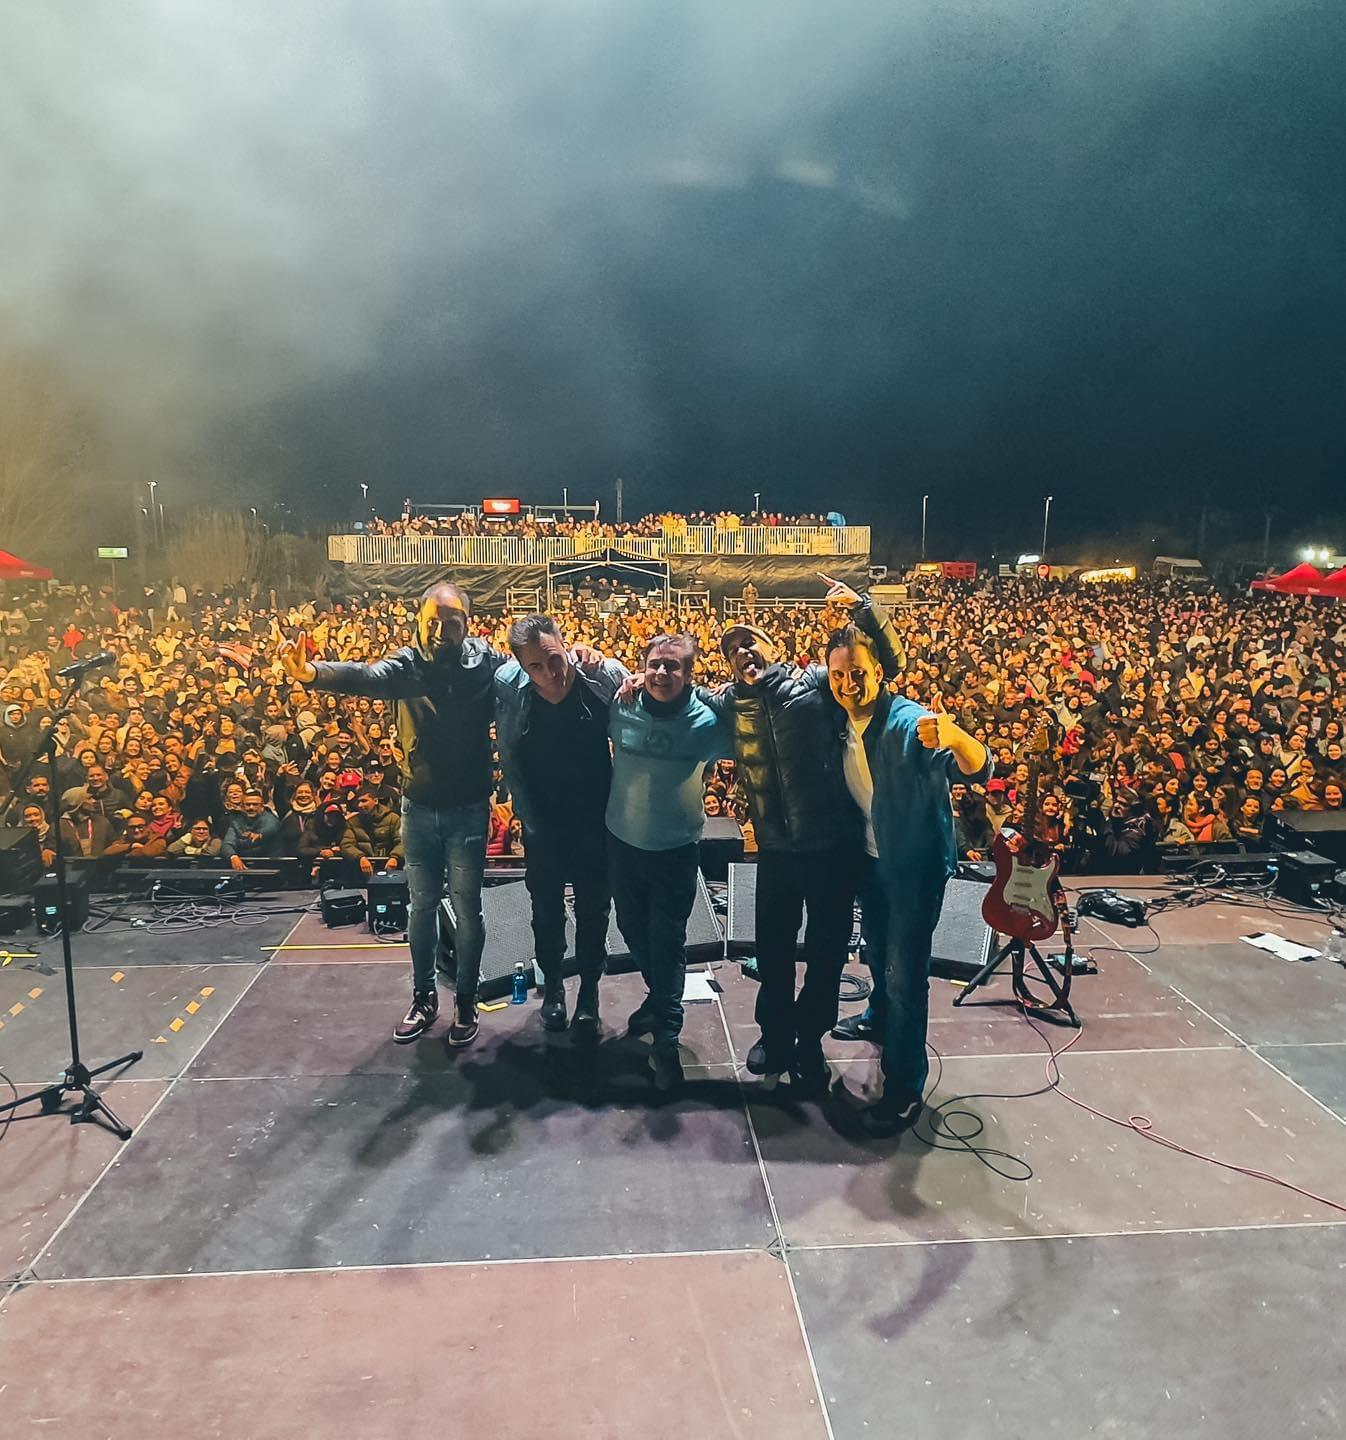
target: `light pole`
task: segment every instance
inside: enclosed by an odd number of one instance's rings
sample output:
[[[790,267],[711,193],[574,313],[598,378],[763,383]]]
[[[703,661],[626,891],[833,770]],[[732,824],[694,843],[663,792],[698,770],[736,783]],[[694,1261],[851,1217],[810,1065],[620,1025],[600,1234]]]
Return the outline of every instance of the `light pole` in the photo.
[[[1049,495],[1045,497],[1043,530],[1041,550],[1040,552],[1044,561],[1046,560],[1047,550],[1048,528],[1050,509],[1053,497]]]
[[[760,513],[760,491],[754,491],[754,513]]]
[[[922,496],[921,550],[921,561],[926,561],[927,541],[927,530],[928,494]]]
[[[568,503],[568,487],[563,486],[563,511],[567,519],[568,517],[568,512],[569,508]]]
[[[161,513],[156,503],[156,496],[157,482],[150,479],[147,483],[150,491],[150,497],[149,516],[151,524],[151,528],[156,544],[162,539],[159,518]]]

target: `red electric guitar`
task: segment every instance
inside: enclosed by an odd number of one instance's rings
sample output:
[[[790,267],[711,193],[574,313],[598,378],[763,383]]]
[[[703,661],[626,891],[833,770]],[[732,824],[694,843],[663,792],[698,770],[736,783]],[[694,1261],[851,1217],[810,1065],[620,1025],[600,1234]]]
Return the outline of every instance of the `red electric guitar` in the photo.
[[[1023,819],[1023,833],[1004,828],[992,841],[992,855],[997,874],[982,903],[982,916],[995,932],[1026,942],[1037,942],[1051,937],[1058,928],[1063,900],[1058,877],[1060,860],[1054,853],[1038,862],[1037,853],[1040,848],[1033,839],[1037,817],[1040,757],[1047,750],[1049,717],[1044,713],[1023,747],[1028,756],[1029,776]]]

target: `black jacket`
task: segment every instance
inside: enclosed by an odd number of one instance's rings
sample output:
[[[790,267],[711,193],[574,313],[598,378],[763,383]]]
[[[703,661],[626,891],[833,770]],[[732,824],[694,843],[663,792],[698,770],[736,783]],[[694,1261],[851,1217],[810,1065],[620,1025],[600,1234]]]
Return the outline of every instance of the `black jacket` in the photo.
[[[843,769],[844,725],[838,723],[843,714],[831,694],[826,671],[817,665],[800,675],[773,663],[753,687],[735,683],[724,698],[702,695],[732,728],[737,779],[745,794],[759,850],[813,853],[863,841],[863,819],[846,786]],[[865,603],[852,612],[855,624],[875,639],[885,673],[893,674],[901,663],[901,645],[883,608]]]
[[[380,697],[396,701],[397,731],[403,750],[402,770],[405,796],[418,804],[446,807],[486,801],[491,795],[493,770],[490,728],[494,715],[494,673],[510,660],[478,639],[468,638],[457,658],[432,661],[410,646],[374,663],[316,663],[315,688],[339,693]]]

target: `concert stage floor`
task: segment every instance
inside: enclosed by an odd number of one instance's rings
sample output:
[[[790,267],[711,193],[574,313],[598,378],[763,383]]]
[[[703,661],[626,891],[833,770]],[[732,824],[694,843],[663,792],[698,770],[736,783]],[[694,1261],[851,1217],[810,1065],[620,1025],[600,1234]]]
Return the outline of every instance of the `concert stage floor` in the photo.
[[[540,1031],[536,1003],[487,1012],[478,1044],[451,1057],[436,1036],[396,1048],[388,1030],[407,993],[406,950],[280,914],[261,924],[159,938],[134,931],[78,937],[84,1049],[90,1062],[140,1044],[146,1057],[107,1089],[137,1133],[125,1146],[96,1128],[23,1113],[0,1142],[0,1274],[11,1279],[0,1312],[0,1434],[48,1437],[393,1437],[424,1427],[449,1436],[765,1440],[907,1436],[997,1437],[1339,1436],[1346,1402],[1338,1342],[1346,1215],[1286,1189],[1173,1152],[1043,1091],[1047,1042],[1010,1006],[951,1007],[953,986],[934,982],[931,1039],[941,1058],[935,1103],[957,1094],[986,1127],[980,1142],[1032,1166],[1028,1182],[1005,1178],[962,1149],[860,1139],[857,1107],[877,1082],[870,1048],[832,1044],[838,1086],[824,1103],[792,1104],[787,1085],[768,1094],[737,1068],[753,1037],[753,986],[730,965],[715,966],[720,996],[688,1008],[685,1095],[652,1104],[643,1043],[617,1038],[641,985],[630,975],[605,980],[605,1041],[588,1056]],[[1086,925],[1081,944],[1097,948],[1101,974],[1075,981],[1084,1034],[1061,1063],[1064,1091],[1119,1117],[1144,1114],[1172,1140],[1346,1202],[1346,971],[1328,961],[1288,964],[1239,940],[1261,929],[1321,941],[1322,922],[1216,903],[1159,917],[1157,934]],[[21,1088],[49,1080],[67,1054],[58,947],[0,969],[0,1065]]]

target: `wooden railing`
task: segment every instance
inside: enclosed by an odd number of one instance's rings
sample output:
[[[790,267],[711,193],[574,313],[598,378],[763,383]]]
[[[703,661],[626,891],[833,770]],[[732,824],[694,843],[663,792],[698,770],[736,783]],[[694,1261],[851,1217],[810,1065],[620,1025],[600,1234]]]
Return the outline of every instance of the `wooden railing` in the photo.
[[[530,537],[510,534],[478,535],[427,534],[423,535],[345,534],[328,536],[328,559],[339,564],[461,567],[535,566],[608,547],[645,558],[661,559],[687,555],[818,555],[869,555],[871,534],[867,526],[821,527],[794,526],[725,528],[694,526],[658,537],[620,535],[599,538],[580,536]]]

